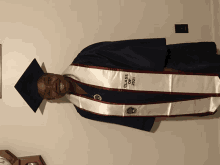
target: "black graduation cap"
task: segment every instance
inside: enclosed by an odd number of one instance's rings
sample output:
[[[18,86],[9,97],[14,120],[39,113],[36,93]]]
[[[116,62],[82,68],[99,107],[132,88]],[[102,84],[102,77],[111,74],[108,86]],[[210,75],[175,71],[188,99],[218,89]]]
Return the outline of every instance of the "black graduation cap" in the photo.
[[[44,73],[43,71],[36,60],[37,59],[34,59],[26,70],[21,77],[15,86],[16,89],[27,103],[35,113],[43,100],[43,98],[39,95],[37,86],[37,82],[38,80]]]

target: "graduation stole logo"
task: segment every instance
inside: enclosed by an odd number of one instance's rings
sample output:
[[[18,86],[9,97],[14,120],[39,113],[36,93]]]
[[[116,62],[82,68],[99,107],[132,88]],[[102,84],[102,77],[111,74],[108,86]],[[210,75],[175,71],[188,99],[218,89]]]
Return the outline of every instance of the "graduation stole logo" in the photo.
[[[124,83],[124,88],[128,88],[126,87],[131,84],[132,85],[134,86],[135,84],[135,77],[132,77],[132,81],[128,76],[128,74],[125,74],[125,81],[124,79],[125,85]]]

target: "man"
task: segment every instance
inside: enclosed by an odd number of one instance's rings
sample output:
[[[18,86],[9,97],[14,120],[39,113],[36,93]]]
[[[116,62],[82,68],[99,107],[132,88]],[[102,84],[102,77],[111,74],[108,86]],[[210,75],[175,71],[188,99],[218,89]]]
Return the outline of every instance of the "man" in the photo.
[[[214,42],[187,43],[183,44],[166,45],[166,38],[145,39],[95,43],[87,47],[81,51],[70,66],[66,69],[62,75],[52,74],[45,74],[39,70],[39,65],[34,60],[18,82],[15,87],[33,110],[36,111],[43,99],[50,100],[59,98],[66,96],[74,105],[78,113],[85,118],[98,121],[118,124],[146,131],[151,131],[156,116],[191,115],[195,114],[198,115],[206,113],[213,114],[218,106],[218,86],[216,83],[219,74],[220,58],[216,54],[216,46]],[[212,98],[212,108],[210,108],[211,100]]]

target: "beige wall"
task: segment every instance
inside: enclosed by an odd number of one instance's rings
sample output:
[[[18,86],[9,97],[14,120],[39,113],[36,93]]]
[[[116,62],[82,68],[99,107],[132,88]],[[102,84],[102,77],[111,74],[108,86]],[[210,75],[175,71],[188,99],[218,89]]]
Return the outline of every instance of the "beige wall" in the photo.
[[[3,95],[0,101],[0,150],[7,149],[13,152],[16,156],[41,155],[48,165],[62,165],[66,164],[89,165],[144,165],[148,164],[153,165],[200,165],[219,164],[219,135],[220,129],[219,112],[214,117],[194,118],[183,117],[168,119],[156,124],[160,124],[155,133],[150,133],[118,125],[97,122],[82,118],[76,111],[73,105],[69,103],[60,104],[43,102],[40,110],[35,114],[29,107],[14,87],[15,84],[32,60],[36,58],[41,66],[43,62],[47,72],[61,74],[83,48],[95,42],[145,38],[167,38],[167,44],[176,43],[208,41],[216,41],[217,45],[220,45],[219,32],[219,26],[214,29],[220,19],[218,14],[219,4],[210,0],[194,0],[190,1],[180,0],[132,0],[67,0],[63,1],[57,0],[0,0],[0,41],[3,45],[3,72]],[[174,24],[189,24],[189,34],[175,34]]]

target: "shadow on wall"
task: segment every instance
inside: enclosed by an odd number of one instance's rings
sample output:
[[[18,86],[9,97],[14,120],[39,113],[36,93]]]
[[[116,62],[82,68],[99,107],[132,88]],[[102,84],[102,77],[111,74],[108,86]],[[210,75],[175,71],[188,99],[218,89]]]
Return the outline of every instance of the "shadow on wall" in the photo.
[[[66,96],[63,97],[58,99],[50,100],[44,100],[51,103],[71,103],[67,98]]]

